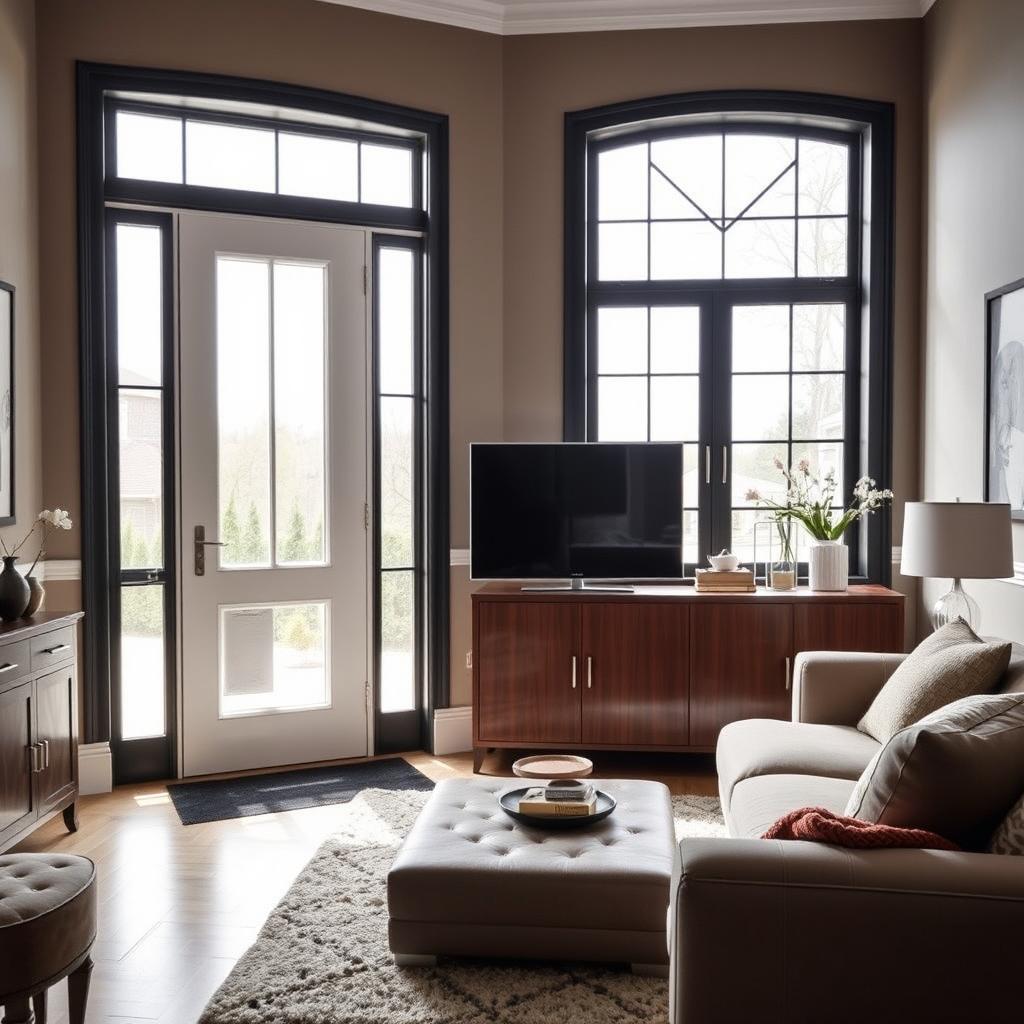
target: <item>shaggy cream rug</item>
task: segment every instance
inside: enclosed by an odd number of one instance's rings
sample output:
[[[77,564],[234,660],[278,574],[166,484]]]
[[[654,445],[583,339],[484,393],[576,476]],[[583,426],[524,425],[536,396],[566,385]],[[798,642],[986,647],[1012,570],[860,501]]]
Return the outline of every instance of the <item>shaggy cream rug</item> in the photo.
[[[577,1022],[589,1024],[663,1024],[667,1019],[667,983],[662,979],[636,977],[626,971],[579,964],[499,964],[495,962],[444,960],[430,970],[400,970],[394,966],[387,944],[386,874],[398,847],[429,795],[423,792],[367,790],[339,810],[340,827],[309,862],[265,924],[259,936],[209,1003],[199,1024],[547,1024]],[[677,831],[680,836],[720,836],[725,832],[718,801],[712,797],[673,797]]]

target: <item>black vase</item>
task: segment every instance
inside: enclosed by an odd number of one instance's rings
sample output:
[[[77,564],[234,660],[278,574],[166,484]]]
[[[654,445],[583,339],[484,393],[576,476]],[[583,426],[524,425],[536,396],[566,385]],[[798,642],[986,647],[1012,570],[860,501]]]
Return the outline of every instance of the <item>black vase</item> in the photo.
[[[12,556],[2,556],[3,568],[0,572],[0,620],[7,621],[17,620],[23,616],[28,605],[30,597],[30,591],[29,584],[16,568],[16,558]]]

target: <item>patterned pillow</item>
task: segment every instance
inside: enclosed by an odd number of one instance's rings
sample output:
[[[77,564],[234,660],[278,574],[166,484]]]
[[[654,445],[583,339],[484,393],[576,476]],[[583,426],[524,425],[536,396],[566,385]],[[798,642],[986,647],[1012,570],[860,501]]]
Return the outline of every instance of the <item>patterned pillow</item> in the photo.
[[[983,642],[961,618],[933,633],[919,644],[900,665],[884,685],[859,723],[858,728],[884,745],[902,729],[914,724],[932,712],[962,697],[993,691],[1009,664],[1012,644],[1006,642],[990,643]]]
[[[992,836],[988,848],[988,852],[996,854],[1013,855],[1024,855],[1024,795],[1022,795],[1008,813]]]

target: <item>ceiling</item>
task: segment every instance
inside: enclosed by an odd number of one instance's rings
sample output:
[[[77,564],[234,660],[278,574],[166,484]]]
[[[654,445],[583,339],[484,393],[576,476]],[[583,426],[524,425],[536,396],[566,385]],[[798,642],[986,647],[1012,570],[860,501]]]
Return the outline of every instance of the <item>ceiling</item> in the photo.
[[[503,35],[746,24],[831,21],[922,17],[936,0],[323,0],[332,3]]]

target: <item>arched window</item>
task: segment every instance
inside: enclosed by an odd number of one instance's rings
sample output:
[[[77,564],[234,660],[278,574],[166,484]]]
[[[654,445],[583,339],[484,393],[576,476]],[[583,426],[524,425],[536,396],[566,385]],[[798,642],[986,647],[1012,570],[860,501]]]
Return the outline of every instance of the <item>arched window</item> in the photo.
[[[817,474],[833,470],[839,482],[837,505],[848,501],[853,482],[864,473],[888,483],[890,442],[883,422],[871,423],[871,404],[888,406],[888,309],[888,265],[878,265],[878,236],[888,236],[890,110],[886,106],[788,96],[726,94],[655,101],[567,116],[566,437],[579,441],[684,441],[684,562],[688,575],[707,553],[728,546],[748,562],[754,557],[754,523],[767,515],[745,496],[750,489],[774,496],[785,490],[776,460],[790,467],[805,458]],[[881,556],[879,523],[870,539],[863,530],[849,537],[853,577],[888,580],[889,560]]]

